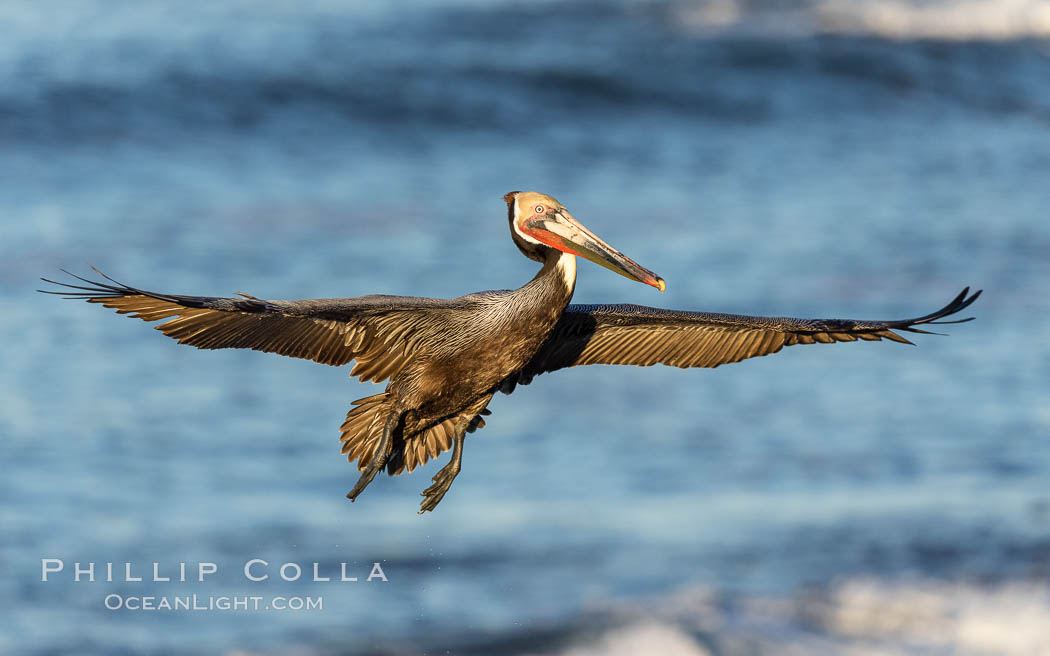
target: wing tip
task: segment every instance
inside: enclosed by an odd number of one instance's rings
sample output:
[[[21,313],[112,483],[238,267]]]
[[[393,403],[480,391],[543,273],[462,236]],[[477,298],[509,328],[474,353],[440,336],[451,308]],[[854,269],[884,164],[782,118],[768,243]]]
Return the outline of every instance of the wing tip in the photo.
[[[958,319],[942,320],[946,317],[954,315],[972,305],[981,295],[983,290],[978,290],[970,294],[971,286],[966,286],[953,300],[939,310],[924,316],[913,319],[891,322],[888,328],[922,334],[928,334],[944,336],[946,334],[914,328],[919,325],[940,325],[959,324],[972,321],[977,317],[966,317]]]
[[[89,279],[71,272],[63,268],[58,268],[61,272],[74,279],[86,284],[82,285],[59,281],[41,277],[40,280],[60,288],[55,290],[37,289],[36,292],[60,296],[67,299],[93,301],[100,298],[114,298],[142,292],[113,279],[92,265],[88,264],[91,269],[113,285]]]

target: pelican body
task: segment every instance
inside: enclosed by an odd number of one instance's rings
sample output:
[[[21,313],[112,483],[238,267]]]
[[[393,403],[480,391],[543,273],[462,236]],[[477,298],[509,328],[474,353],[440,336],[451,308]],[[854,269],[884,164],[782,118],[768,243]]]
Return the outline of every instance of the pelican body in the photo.
[[[453,455],[424,492],[420,513],[436,508],[461,470],[465,435],[483,426],[488,404],[497,390],[508,394],[537,375],[570,366],[593,364],[669,365],[681,367],[712,367],[774,352],[793,344],[884,339],[911,344],[893,330],[926,333],[915,325],[966,321],[941,321],[971,304],[981,292],[968,295],[969,287],[941,310],[918,318],[894,321],[823,320],[757,317],[668,310],[632,305],[569,305],[575,288],[577,255],[629,278],[665,291],[665,281],[604,242],[575,219],[555,198],[536,192],[512,192],[505,195],[511,236],[523,255],[543,265],[535,277],[518,289],[480,292],[452,299],[375,295],[351,298],[287,301],[259,299],[243,293],[239,299],[153,293],[124,285],[95,270],[108,282],[96,282],[73,275],[86,286],[43,280],[63,288],[45,292],[86,300],[147,321],[167,320],[156,329],[184,344],[203,349],[248,348],[340,366],[355,361],[350,374],[364,381],[389,381],[383,393],[354,401],[341,430],[342,451],[360,470],[360,478],[346,497],[354,501],[384,467],[390,475],[411,471],[450,448]]]

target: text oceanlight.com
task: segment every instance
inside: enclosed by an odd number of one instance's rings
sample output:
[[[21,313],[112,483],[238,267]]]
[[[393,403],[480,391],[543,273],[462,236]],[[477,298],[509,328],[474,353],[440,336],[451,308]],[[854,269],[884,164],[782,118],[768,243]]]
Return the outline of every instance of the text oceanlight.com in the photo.
[[[279,596],[261,596],[247,595],[241,596],[205,595],[141,596],[113,594],[105,595],[104,604],[108,610],[179,611],[300,611],[323,610],[323,597]]]

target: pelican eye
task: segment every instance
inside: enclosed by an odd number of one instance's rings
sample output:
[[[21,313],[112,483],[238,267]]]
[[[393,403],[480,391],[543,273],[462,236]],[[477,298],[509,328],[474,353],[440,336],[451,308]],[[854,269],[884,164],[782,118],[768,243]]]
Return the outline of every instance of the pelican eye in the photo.
[[[545,207],[542,205],[537,205],[534,209],[537,214],[541,214],[545,212]]]

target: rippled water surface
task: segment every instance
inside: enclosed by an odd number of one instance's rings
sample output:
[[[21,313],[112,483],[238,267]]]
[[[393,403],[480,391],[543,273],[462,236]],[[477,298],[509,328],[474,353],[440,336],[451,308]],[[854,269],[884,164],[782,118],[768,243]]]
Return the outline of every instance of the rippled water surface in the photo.
[[[1046,586],[1050,557],[1050,51],[1046,2],[429,3],[221,2],[213,4],[16,2],[0,9],[0,335],[3,339],[0,504],[0,654],[241,653],[486,653],[849,654],[866,644],[894,654],[1048,653]],[[337,430],[350,401],[376,392],[339,369],[252,352],[192,350],[100,308],[36,294],[37,277],[89,272],[88,262],[125,283],[165,292],[298,298],[389,293],[444,297],[523,284],[537,270],[510,243],[501,195],[513,188],[551,192],[597,234],[669,281],[664,296],[583,261],[575,299],[755,314],[895,318],[929,313],[968,284],[985,289],[969,324],[944,327],[951,337],[916,336],[916,348],[879,342],[805,347],[715,370],[593,367],[559,372],[493,401],[488,426],[468,439],[463,472],[435,514],[416,515],[418,497],[441,462],[408,476],[378,479],[352,506],[344,497],[357,474],[338,453]],[[323,611],[109,611],[107,596],[323,596]],[[199,582],[124,582],[121,563],[165,573],[205,560],[220,572]],[[73,562],[117,563],[119,581],[72,582]],[[390,581],[313,582],[311,569],[366,578],[377,561]],[[246,581],[241,568],[253,557],[270,562],[267,582]],[[288,561],[303,564],[305,580],[281,582],[277,568]],[[43,558],[63,559],[66,571],[40,582]]]

